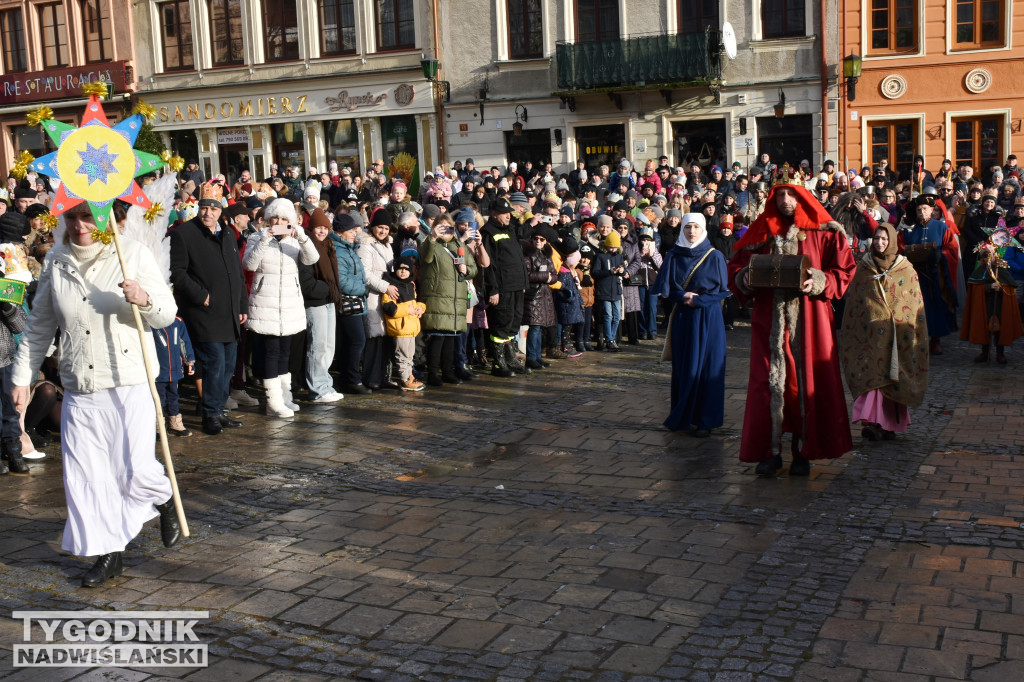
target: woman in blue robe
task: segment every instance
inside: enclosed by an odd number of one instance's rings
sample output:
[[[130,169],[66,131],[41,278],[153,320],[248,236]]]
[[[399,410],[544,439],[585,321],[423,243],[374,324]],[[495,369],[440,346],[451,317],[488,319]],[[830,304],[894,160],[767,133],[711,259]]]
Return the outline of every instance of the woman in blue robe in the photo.
[[[934,194],[921,194],[913,200],[904,219],[917,218],[912,227],[904,223],[901,227],[903,246],[931,243],[935,245],[935,257],[928,262],[913,263],[920,281],[930,340],[930,350],[933,355],[942,355],[940,339],[957,329],[956,313],[957,305],[957,295],[951,272],[956,272],[959,250],[953,234],[944,222],[933,218]]]
[[[684,215],[677,242],[665,255],[664,263],[652,288],[653,292],[670,301],[670,334],[665,344],[670,344],[672,365],[671,410],[664,424],[671,430],[689,430],[695,437],[708,437],[711,429],[720,427],[724,421],[726,338],[720,302],[728,296],[726,259],[708,241],[705,217],[698,212]]]

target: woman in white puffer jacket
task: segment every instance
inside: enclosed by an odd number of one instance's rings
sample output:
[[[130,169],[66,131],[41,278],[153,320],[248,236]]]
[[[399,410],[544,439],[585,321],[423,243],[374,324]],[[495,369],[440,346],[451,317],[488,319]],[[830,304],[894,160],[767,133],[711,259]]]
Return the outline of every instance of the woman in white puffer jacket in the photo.
[[[292,401],[289,362],[292,337],[306,328],[306,316],[299,283],[298,262],[308,265],[315,264],[320,256],[312,242],[299,225],[294,204],[286,199],[275,199],[265,209],[262,229],[249,237],[242,267],[254,273],[249,299],[249,315],[246,325],[251,334],[250,339],[253,345],[254,374],[263,379],[267,397],[267,415],[279,417],[290,417],[300,407]]]

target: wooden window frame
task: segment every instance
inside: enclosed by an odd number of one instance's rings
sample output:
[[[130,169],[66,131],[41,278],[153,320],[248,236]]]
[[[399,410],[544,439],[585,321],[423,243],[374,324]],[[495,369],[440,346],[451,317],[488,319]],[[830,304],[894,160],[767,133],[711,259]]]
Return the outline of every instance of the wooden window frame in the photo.
[[[358,40],[355,36],[356,32],[355,7],[355,0],[318,0],[318,17],[320,33],[320,56],[325,57],[342,56],[356,54],[358,50]],[[337,42],[341,49],[328,52],[326,38],[326,25],[325,9],[329,4],[336,9],[337,31]],[[353,23],[351,27],[353,29],[354,39],[351,49],[344,49],[344,31],[345,25],[341,23],[342,7],[346,4],[352,8]]]
[[[114,51],[113,34],[113,29],[108,0],[79,0],[79,6],[81,14],[81,30],[84,47],[83,51],[86,64],[106,62],[112,60]],[[95,20],[97,39],[90,38],[89,25],[92,21],[89,15],[89,7],[95,7],[99,15]],[[99,55],[92,59],[89,54],[92,45],[98,45]],[[108,12],[104,16],[104,11]]]
[[[264,61],[268,63],[275,63],[295,61],[301,59],[301,48],[299,36],[299,25],[298,10],[296,0],[262,0],[262,9],[264,48]],[[282,56],[272,57],[272,43],[273,39],[279,39]],[[294,54],[289,54],[289,47],[290,43],[287,39],[290,33],[295,33]],[[290,19],[294,19],[294,24],[290,25],[286,22]],[[277,36],[272,33],[278,31]]]
[[[244,19],[241,12],[241,0],[207,0],[210,38],[210,56],[212,67],[227,67],[245,64],[245,56],[244,33],[242,26]],[[239,33],[237,40],[241,43],[241,56],[236,60],[230,58],[225,61],[217,62],[216,36],[219,26],[216,19],[215,13],[218,6],[223,6],[225,10],[224,27],[229,54],[231,45],[236,39],[230,32],[231,22],[230,8],[234,4],[238,4],[240,11]]]
[[[576,42],[603,42],[621,39],[622,19],[618,2],[614,2],[615,7],[616,29],[614,37],[600,38],[602,33],[601,26],[601,19],[602,13],[599,11],[595,12],[595,23],[598,27],[597,35],[592,39],[581,39],[580,30],[580,17],[582,13],[580,10],[581,2],[589,5],[598,10],[597,4],[607,0],[574,0],[575,4],[574,9],[574,17],[575,21],[574,34]]]
[[[899,177],[907,169],[900,165],[896,139],[896,128],[900,126],[909,125],[911,129],[911,137],[913,141],[912,157],[920,153],[919,148],[920,142],[921,122],[919,118],[895,119],[881,119],[866,121],[866,143],[867,149],[865,155],[873,168],[877,162],[874,152],[876,145],[873,140],[873,131],[877,128],[888,128],[888,140],[886,144],[886,152],[884,156],[890,163],[889,168]]]
[[[790,10],[788,4],[791,0],[760,0],[761,40],[768,40],[802,38],[807,37],[807,6],[805,0],[795,0],[799,7],[801,20],[798,28],[793,32],[788,32],[784,29],[779,35],[769,35],[766,30],[767,24],[765,17],[771,3],[776,3],[782,6],[778,8],[773,7],[773,11],[781,10],[783,17],[783,28],[787,25]]]
[[[884,56],[917,54],[920,50],[920,39],[919,20],[921,5],[921,0],[884,0],[886,6],[881,9],[873,7],[874,0],[865,0],[866,48],[866,56]],[[909,1],[912,6],[911,21],[909,27],[913,34],[911,45],[902,47],[897,45],[897,36],[902,27],[894,26],[892,18],[897,15],[898,5]],[[874,48],[874,35],[876,30],[880,31],[884,30],[887,36],[887,46],[883,48]],[[874,17],[881,12],[886,13],[886,27],[874,29]]]
[[[950,43],[953,51],[963,51],[1001,48],[1007,46],[1006,0],[954,0],[950,5]],[[999,27],[999,35],[995,40],[984,41],[981,36],[983,28],[982,14],[985,5],[995,5],[997,10],[996,14]],[[965,5],[973,5],[973,15],[970,24],[959,21],[959,8]],[[963,25],[971,25],[973,29],[973,39],[969,41],[959,41],[958,28]]]
[[[376,51],[381,52],[408,51],[416,48],[416,26],[415,19],[416,13],[415,0],[373,0],[373,6],[374,10]],[[381,3],[390,3],[394,10],[393,34],[394,44],[384,45],[382,29],[383,25],[380,18]],[[413,24],[413,38],[411,43],[399,43],[401,24],[410,22]],[[407,2],[410,19],[404,22],[399,20],[400,5]]]
[[[679,0],[676,10],[678,19],[678,33],[682,34],[703,33],[708,27],[713,31],[718,31],[720,27],[721,15],[721,6],[719,0],[712,0],[715,7],[715,12],[713,21],[709,22],[704,16],[704,0]],[[697,19],[693,24],[698,28],[688,28],[684,22],[684,6],[695,7],[696,11]]]
[[[949,119],[948,138],[950,142],[950,153],[949,157],[954,163],[954,169],[966,161],[974,168],[977,176],[981,177],[990,165],[1003,165],[1003,151],[1006,139],[1006,116],[1002,113],[980,113],[976,114],[961,115],[951,114]],[[983,139],[980,135],[982,121],[995,121],[997,130],[996,143],[997,149],[989,164],[983,163],[981,155],[981,147]],[[958,138],[957,123],[968,122],[972,123],[971,141],[972,145],[972,159],[966,159],[957,153],[957,142],[964,138]]]
[[[544,57],[544,4],[542,0],[534,0],[538,3],[537,16],[539,46],[536,51],[528,51],[517,53],[513,52],[514,39],[513,20],[513,15],[519,15],[526,28],[523,34],[525,42],[529,46],[531,32],[534,28],[530,19],[530,12],[527,5],[532,0],[507,0],[508,53],[508,59],[514,60],[538,59]]]
[[[67,17],[64,4],[60,2],[51,2],[36,5],[42,61],[43,68],[61,68],[70,66],[70,50],[68,42],[68,32]],[[56,43],[55,47],[56,53],[56,62],[48,62],[47,54],[49,50],[46,33],[52,29]],[[46,23],[45,13],[51,13],[54,23],[49,28]],[[58,18],[63,21],[59,25],[56,21]],[[60,41],[63,36],[63,45]]]
[[[156,3],[158,18],[158,30],[160,34],[162,68],[164,72],[179,72],[196,70],[194,48],[191,55],[191,64],[174,67],[169,67],[167,58],[168,48],[166,41],[166,28],[163,19],[165,9],[169,6],[173,6],[178,38],[177,50],[178,64],[184,64],[183,49],[187,41],[194,46],[194,35],[192,23],[191,10],[187,21],[182,21],[180,9],[181,4],[192,9],[188,0],[166,0]],[[183,38],[180,27],[188,25],[189,33],[187,40]]]
[[[25,31],[25,17],[22,7],[11,7],[0,10],[0,45],[3,51],[3,67],[4,73],[25,73],[29,71],[28,52]],[[8,30],[8,18],[16,16],[19,25],[16,30]],[[20,65],[11,65],[12,57],[18,55],[20,59]],[[11,37],[15,38],[12,45]]]

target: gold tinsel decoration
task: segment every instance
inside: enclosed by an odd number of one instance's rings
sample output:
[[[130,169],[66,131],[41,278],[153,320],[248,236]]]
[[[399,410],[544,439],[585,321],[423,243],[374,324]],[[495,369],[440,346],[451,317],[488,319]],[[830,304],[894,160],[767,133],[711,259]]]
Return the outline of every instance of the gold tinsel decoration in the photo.
[[[161,152],[160,157],[162,161],[165,165],[169,164],[173,156],[172,151],[165,149]]]
[[[171,170],[175,172],[178,172],[182,170],[184,166],[184,160],[182,157],[175,155],[170,160],[168,164]]]
[[[36,126],[41,125],[43,121],[48,120],[53,118],[53,109],[45,105],[29,112],[26,117],[26,121],[29,126]]]
[[[45,232],[49,232],[56,228],[58,221],[57,217],[48,212],[41,215],[41,217],[44,223],[44,227],[41,231]]]
[[[10,172],[12,176],[19,180],[24,179],[28,171],[28,166],[36,159],[31,153],[24,149],[20,154],[16,162],[13,166]]]
[[[153,223],[160,215],[164,210],[162,203],[157,202],[144,212],[144,219],[149,223]]]
[[[139,114],[145,117],[147,121],[151,121],[155,119],[157,112],[156,108],[140,99],[136,104],[132,113]]]
[[[103,244],[107,244],[111,243],[112,239],[112,235],[110,231],[102,231],[97,228],[92,231],[91,235],[94,241],[102,242]]]
[[[108,91],[106,83],[101,81],[85,83],[81,86],[81,91],[84,96],[96,95],[100,99],[104,99],[108,96]]]

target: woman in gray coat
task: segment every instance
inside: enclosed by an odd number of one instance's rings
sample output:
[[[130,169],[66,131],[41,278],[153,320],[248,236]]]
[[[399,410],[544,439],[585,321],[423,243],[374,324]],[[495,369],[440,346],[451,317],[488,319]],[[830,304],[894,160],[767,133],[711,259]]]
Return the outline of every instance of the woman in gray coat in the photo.
[[[390,383],[386,371],[388,361],[392,356],[390,337],[386,333],[384,316],[381,305],[381,295],[386,292],[394,299],[398,298],[398,288],[386,282],[383,277],[389,270],[394,258],[392,247],[390,215],[387,210],[381,208],[374,213],[369,225],[369,233],[360,232],[356,238],[357,253],[363,265],[367,287],[367,310],[363,320],[367,338],[363,357],[362,382],[372,391]]]

